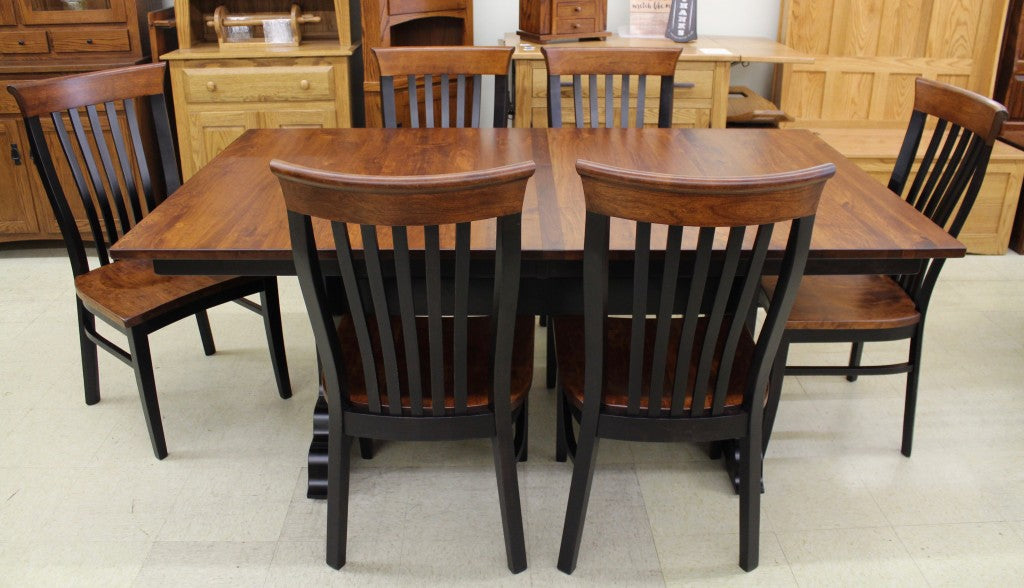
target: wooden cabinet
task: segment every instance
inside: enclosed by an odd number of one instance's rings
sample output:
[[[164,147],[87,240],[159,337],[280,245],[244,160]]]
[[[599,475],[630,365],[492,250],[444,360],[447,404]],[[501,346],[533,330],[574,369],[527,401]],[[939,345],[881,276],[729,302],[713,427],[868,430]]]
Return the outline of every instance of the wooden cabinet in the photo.
[[[246,130],[256,128],[313,127],[348,127],[362,123],[362,103],[358,82],[362,70],[359,46],[358,22],[352,23],[352,14],[358,14],[358,0],[308,0],[301,3],[302,11],[320,17],[320,23],[304,25],[301,44],[296,47],[266,47],[250,44],[243,48],[219,47],[213,29],[206,25],[218,5],[226,5],[232,14],[284,12],[291,3],[263,0],[237,0],[231,4],[221,0],[179,0],[176,4],[179,49],[164,56],[170,63],[175,112],[183,176],[187,179]]]
[[[520,17],[518,34],[524,39],[542,43],[550,41],[581,39],[595,39],[607,37],[611,34],[606,31],[606,0],[520,0]]]
[[[3,0],[0,4],[0,241],[43,239],[59,239],[60,235],[33,162],[17,106],[5,87],[15,82],[131,65],[149,60],[149,35],[144,26],[147,12],[171,6],[173,0]]]

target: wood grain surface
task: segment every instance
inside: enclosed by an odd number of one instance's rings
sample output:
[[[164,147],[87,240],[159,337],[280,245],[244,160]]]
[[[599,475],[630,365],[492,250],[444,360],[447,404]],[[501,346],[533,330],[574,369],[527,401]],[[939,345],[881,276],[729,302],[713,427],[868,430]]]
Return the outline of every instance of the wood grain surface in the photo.
[[[292,129],[248,131],[119,241],[111,253],[118,258],[202,261],[290,261],[291,253],[283,197],[268,162],[276,158],[300,165],[355,174],[427,175],[486,169],[533,160],[537,171],[528,186],[523,211],[523,260],[581,260],[585,213],[581,181],[574,167],[578,158],[613,166],[697,177],[733,177],[786,172],[834,162],[837,175],[827,183],[821,199],[811,251],[812,259],[857,260],[917,259],[964,256],[964,247],[810,132],[802,130],[748,129]],[[612,249],[627,252],[634,247],[633,222],[617,221],[612,224]],[[322,254],[330,256],[333,243],[325,224],[315,226]],[[474,249],[493,247],[493,231],[474,229]],[[781,239],[772,248],[781,252]]]

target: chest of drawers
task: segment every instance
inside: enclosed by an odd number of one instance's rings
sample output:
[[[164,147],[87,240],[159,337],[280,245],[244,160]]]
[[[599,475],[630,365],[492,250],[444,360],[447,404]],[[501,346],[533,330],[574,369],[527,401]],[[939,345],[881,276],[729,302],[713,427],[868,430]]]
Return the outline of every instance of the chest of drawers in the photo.
[[[541,43],[550,41],[580,39],[597,39],[607,37],[611,33],[605,32],[607,0],[520,0],[520,24],[518,33],[523,39]]]

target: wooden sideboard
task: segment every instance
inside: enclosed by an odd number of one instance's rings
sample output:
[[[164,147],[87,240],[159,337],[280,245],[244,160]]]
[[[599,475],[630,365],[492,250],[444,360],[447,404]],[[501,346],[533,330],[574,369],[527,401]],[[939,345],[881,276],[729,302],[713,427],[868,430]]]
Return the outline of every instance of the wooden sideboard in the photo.
[[[303,25],[301,45],[294,47],[248,44],[243,47],[219,47],[214,29],[206,25],[218,5],[226,5],[232,14],[283,12],[291,3],[269,0],[175,0],[179,49],[160,57],[169,61],[183,177],[187,179],[246,130],[255,128],[346,127],[362,124],[362,94],[357,89],[362,70],[359,41],[358,0],[307,0],[301,3],[302,12],[320,17],[320,23]]]
[[[5,88],[13,82],[51,77],[136,64],[149,59],[149,39],[146,18],[148,12],[169,6],[172,0],[95,0],[81,8],[69,3],[36,0],[3,0],[0,4],[0,151],[0,242],[60,238],[60,233],[31,157],[26,136],[17,105]],[[82,227],[87,227],[84,212],[75,198],[70,200]],[[70,178],[70,170],[61,170],[62,177]]]
[[[739,62],[797,63],[810,62],[808,56],[768,39],[748,37],[706,36],[689,43],[676,43],[667,39],[629,38],[614,36],[602,41],[583,41],[576,44],[583,46],[648,47],[683,46],[676,72],[675,81],[682,86],[675,89],[673,120],[673,127],[724,128],[726,124],[731,66]],[[539,46],[529,43],[519,42],[513,55],[515,122],[516,127],[547,127],[547,70]],[[648,88],[650,109],[657,109],[657,88]],[[572,120],[572,101],[566,96],[562,114]],[[645,120],[656,121],[658,116],[652,115]]]

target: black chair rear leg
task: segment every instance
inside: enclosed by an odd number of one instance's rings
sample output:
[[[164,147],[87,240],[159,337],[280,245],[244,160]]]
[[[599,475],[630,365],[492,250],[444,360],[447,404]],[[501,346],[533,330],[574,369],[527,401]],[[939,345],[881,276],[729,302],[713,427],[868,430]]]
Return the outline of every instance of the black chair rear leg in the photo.
[[[359,440],[360,455],[362,459],[367,460],[373,459],[375,451],[374,440],[370,438],[361,438]]]
[[[527,565],[525,543],[519,489],[516,468],[516,461],[511,423],[507,424],[498,423],[497,434],[491,438],[497,481],[499,500],[506,550],[508,568],[513,573],[518,573],[526,569]]]
[[[566,426],[564,415],[566,410],[563,390],[559,389],[556,392],[556,462],[565,462],[567,459],[567,439]]]
[[[553,327],[548,327],[546,331],[546,385],[547,389],[551,389],[555,388],[557,380],[557,364],[555,350],[555,346],[554,331]]]
[[[524,401],[519,413],[515,421],[515,454],[519,462],[526,462],[528,459],[528,436],[529,432],[528,421],[529,414],[528,405],[528,396]]]
[[[864,344],[862,341],[852,342],[849,365],[851,368],[858,367],[861,365]],[[845,378],[852,383],[858,380],[858,374],[849,374]]]
[[[95,332],[95,316],[85,309],[80,300],[76,300],[78,317],[85,400],[87,405],[97,404],[100,400],[97,345],[87,337],[87,332]]]
[[[133,329],[129,329],[127,334],[129,342],[129,346],[143,410],[155,456],[159,459],[164,459],[167,455],[167,450],[157,396],[151,356],[147,333]]]
[[[596,436],[596,423],[588,428],[581,427],[579,443],[575,457],[572,477],[557,566],[558,570],[570,575],[576,567],[596,460],[599,439]]]
[[[772,370],[769,382],[769,388],[764,409],[762,436],[762,454],[765,454],[768,446],[779,406],[790,342],[784,338],[780,344]]]
[[[216,353],[216,349],[208,316],[206,309],[196,313],[196,317],[200,335],[205,355],[210,356]]]
[[[337,440],[332,438],[328,449],[327,520],[326,561],[329,566],[338,570],[346,564],[347,529],[349,498],[349,473],[350,467],[351,437],[341,434]],[[340,428],[331,426],[331,430],[339,432]]]
[[[914,335],[911,339],[909,353],[910,370],[907,374],[906,394],[901,452],[905,457],[910,457],[912,449],[915,418],[922,350],[923,330],[923,321],[917,325]]]
[[[759,562],[759,539],[762,460],[760,451],[761,436],[756,427],[752,427],[752,432],[741,443],[740,476],[740,550],[739,565],[745,571],[749,572],[756,568]]]
[[[263,318],[271,359],[280,397],[285,399],[290,398],[292,394],[285,350],[279,301],[279,296],[276,278],[267,278],[260,293],[261,307],[261,314]]]

